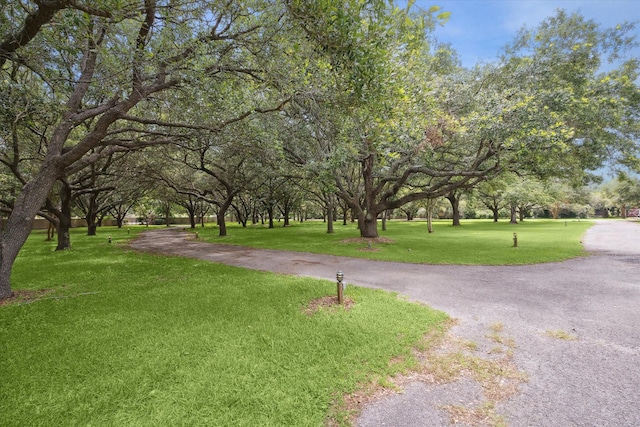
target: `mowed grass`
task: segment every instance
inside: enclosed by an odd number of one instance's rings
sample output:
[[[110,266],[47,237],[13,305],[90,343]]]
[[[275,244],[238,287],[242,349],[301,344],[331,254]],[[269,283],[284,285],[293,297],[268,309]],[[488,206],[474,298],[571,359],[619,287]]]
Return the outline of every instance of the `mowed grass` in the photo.
[[[348,241],[360,236],[356,224],[343,225],[339,221],[334,225],[335,234],[326,234],[326,224],[320,221],[292,222],[290,227],[284,228],[277,221],[273,230],[260,224],[243,228],[234,224],[228,227],[228,237],[218,237],[218,227],[198,228],[199,237],[211,242],[249,246],[254,247],[328,254],[371,259],[413,263],[444,264],[505,265],[529,264],[559,261],[585,255],[581,240],[586,230],[594,224],[590,221],[564,220],[526,220],[516,225],[511,225],[505,220],[495,223],[490,220],[463,220],[461,226],[453,227],[450,220],[434,221],[434,233],[428,234],[426,221],[411,221],[394,220],[387,222],[387,230],[382,232],[379,224],[379,236],[389,239],[394,243]],[[513,248],[513,233],[517,233],[518,247]]]
[[[50,289],[37,300],[0,306],[0,426],[92,425],[97,426],[176,426],[180,425],[241,426],[320,426],[331,416],[342,422],[348,414],[332,410],[344,394],[353,391],[360,384],[409,367],[414,363],[411,349],[426,333],[443,327],[447,315],[384,292],[348,286],[346,296],[356,301],[351,310],[323,310],[311,316],[302,312],[310,300],[335,293],[335,283],[245,270],[196,260],[134,253],[125,244],[138,230],[99,229],[99,236],[87,237],[82,229],[72,231],[73,250],[53,253],[54,244],[45,242],[43,233],[33,233],[17,260],[12,277],[14,291]],[[107,243],[107,234],[112,235],[113,244]],[[390,359],[406,362],[389,364]]]

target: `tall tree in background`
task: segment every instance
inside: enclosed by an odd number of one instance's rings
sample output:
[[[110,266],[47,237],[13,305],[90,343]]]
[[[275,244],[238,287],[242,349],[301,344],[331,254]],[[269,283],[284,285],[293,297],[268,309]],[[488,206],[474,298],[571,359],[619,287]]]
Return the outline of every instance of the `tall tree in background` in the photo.
[[[602,28],[593,21],[584,19],[580,14],[558,11],[556,15],[543,21],[538,28],[523,30],[511,45],[506,48],[501,64],[510,79],[511,90],[525,94],[523,101],[536,106],[530,110],[538,113],[531,116],[533,123],[517,142],[519,146],[516,167],[520,173],[534,173],[542,179],[553,176],[570,179],[581,185],[590,172],[607,162],[630,165],[637,161],[640,148],[637,143],[640,136],[638,117],[640,105],[640,91],[636,83],[640,64],[638,58],[626,58],[625,55],[635,42],[631,34],[634,24],[622,24],[612,28]],[[541,150],[529,150],[531,139],[545,138],[552,143],[540,144]],[[604,65],[611,71],[601,71]]]
[[[436,9],[420,16],[413,16],[407,10],[387,6],[385,2],[350,2],[347,7],[340,2],[329,1],[316,4],[292,2],[292,7],[312,40],[320,46],[328,61],[326,68],[333,72],[338,91],[333,92],[331,107],[335,110],[333,123],[336,128],[324,133],[332,138],[331,151],[325,150],[326,162],[332,166],[337,194],[357,216],[361,237],[377,237],[377,217],[382,213],[402,206],[412,201],[445,195],[454,189],[472,185],[483,177],[493,166],[490,159],[494,153],[488,144],[478,149],[460,141],[442,144],[443,132],[447,132],[441,116],[445,112],[435,107],[433,90],[437,75],[452,69],[453,61],[446,47],[433,48],[425,36],[444,15],[435,16]],[[331,19],[320,26],[317,17],[328,12]],[[320,132],[314,131],[316,139]]]

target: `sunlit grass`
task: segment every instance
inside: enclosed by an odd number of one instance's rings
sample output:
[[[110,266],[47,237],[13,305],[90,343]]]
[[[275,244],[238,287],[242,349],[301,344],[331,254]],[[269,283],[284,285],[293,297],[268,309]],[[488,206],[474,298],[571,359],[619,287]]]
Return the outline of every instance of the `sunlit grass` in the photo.
[[[360,242],[345,243],[345,240],[360,237],[355,223],[344,226],[336,222],[334,234],[326,234],[326,224],[319,221],[295,222],[289,227],[283,228],[281,223],[276,223],[276,228],[270,229],[260,224],[243,228],[235,224],[228,226],[228,236],[219,238],[217,227],[197,228],[200,237],[207,241],[249,246],[253,247],[339,255],[353,257],[414,263],[495,265],[526,264],[559,261],[585,255],[581,239],[586,230],[593,224],[589,221],[566,220],[528,220],[513,226],[506,221],[495,223],[489,220],[467,220],[459,227],[453,227],[450,220],[434,221],[434,233],[428,234],[426,221],[395,221],[387,221],[387,231],[379,231],[379,236],[391,239],[394,243]],[[518,247],[513,247],[513,233],[517,233]]]
[[[323,425],[333,403],[361,383],[382,377],[413,364],[411,348],[427,332],[443,325],[445,314],[399,299],[389,293],[355,287],[347,287],[347,296],[356,302],[351,310],[324,310],[310,316],[302,311],[309,301],[336,292],[333,282],[256,272],[189,259],[138,254],[124,246],[136,231],[101,229],[96,237],[83,236],[84,230],[73,230],[73,250],[53,253],[55,243],[44,242],[44,233],[33,233],[17,260],[12,277],[14,290],[52,289],[39,300],[0,307],[0,424],[4,426],[97,425],[227,425],[240,426]],[[405,364],[388,364],[392,358],[406,360]],[[107,242],[107,234],[112,235],[113,244]]]

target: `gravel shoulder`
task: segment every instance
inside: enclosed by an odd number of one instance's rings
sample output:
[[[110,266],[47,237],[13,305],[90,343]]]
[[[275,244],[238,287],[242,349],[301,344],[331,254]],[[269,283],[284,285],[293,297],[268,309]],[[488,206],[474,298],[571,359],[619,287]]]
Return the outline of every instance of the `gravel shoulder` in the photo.
[[[477,352],[491,359],[494,346],[488,338],[498,324],[503,335],[513,341],[513,361],[528,377],[528,381],[520,385],[518,394],[496,404],[495,410],[510,426],[640,426],[640,248],[640,224],[628,221],[597,221],[584,237],[583,244],[593,255],[564,262],[524,266],[453,266],[405,264],[282,251],[261,250],[187,240],[185,233],[175,230],[149,231],[132,243],[132,247],[139,250],[198,258],[247,268],[333,280],[336,270],[343,270],[347,283],[393,291],[446,312],[459,321],[451,332],[457,338],[477,344]],[[356,422],[360,426],[453,426],[451,414],[444,409],[445,404],[474,408],[482,405],[484,391],[476,382],[463,378],[449,384],[433,384],[417,381],[409,382],[402,393],[386,396],[366,405]]]

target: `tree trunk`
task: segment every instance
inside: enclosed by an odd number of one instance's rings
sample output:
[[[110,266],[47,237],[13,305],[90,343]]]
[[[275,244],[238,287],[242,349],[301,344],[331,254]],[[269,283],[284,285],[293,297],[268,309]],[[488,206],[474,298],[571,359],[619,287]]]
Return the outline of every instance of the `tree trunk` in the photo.
[[[195,229],[198,221],[197,220],[197,216],[196,212],[194,208],[188,208],[186,209],[189,217],[190,228],[193,229]]]
[[[165,226],[167,227],[171,226],[170,225],[171,208],[169,204],[168,203],[165,207]]]
[[[224,203],[220,205],[217,215],[217,220],[219,227],[219,236],[222,237],[227,236],[226,222],[225,217],[228,210],[231,205],[232,205],[233,199],[235,195],[230,195],[232,196],[228,196]]]
[[[377,226],[377,216],[382,211],[374,209],[375,203],[374,175],[373,171],[374,167],[374,155],[372,154],[361,160],[362,166],[362,175],[364,186],[364,197],[363,204],[358,206],[359,201],[355,200],[350,203],[352,209],[357,209],[358,225],[360,231],[361,237],[371,238],[378,237]]]
[[[524,221],[525,213],[526,213],[524,207],[523,209],[522,207],[518,209],[519,217],[519,221],[522,222]]]
[[[71,248],[70,234],[71,222],[71,218],[66,216],[67,215],[62,215],[59,219],[57,230],[58,235],[56,251],[67,250]]]
[[[626,205],[622,205],[620,210],[620,214],[622,219],[626,219],[627,217],[627,210]]]
[[[267,206],[268,220],[269,223],[268,228],[270,229],[274,228],[274,219],[273,221],[274,213],[274,206],[270,204]]]
[[[98,213],[96,209],[96,201],[97,193],[89,194],[89,199],[86,208],[85,217],[85,221],[87,225],[87,236],[95,236],[98,224],[97,223],[97,217]]]
[[[95,236],[96,234],[97,229],[98,225],[97,218],[97,214],[94,209],[89,209],[85,217],[85,221],[87,224],[87,236]]]
[[[498,222],[499,216],[499,208],[491,208],[491,210],[493,214],[493,222]]]
[[[45,241],[50,242],[48,241],[52,241],[55,233],[56,225],[56,224],[52,222],[48,222],[47,237]]]
[[[236,205],[232,205],[236,213],[238,220],[239,224],[241,224],[243,228],[246,228],[248,219],[246,215],[242,214],[238,206]]]
[[[518,224],[517,217],[517,207],[513,205],[510,208],[510,224]]]
[[[65,183],[63,183],[60,190],[61,210],[57,213],[58,221],[57,227],[58,237],[58,243],[56,249],[56,251],[71,249],[70,235],[71,223],[71,188]]]
[[[358,224],[360,231],[361,237],[369,238],[373,238],[378,237],[377,226],[377,215],[372,215],[371,213],[367,213],[359,216],[358,220]]]
[[[459,207],[460,197],[454,192],[453,192],[448,195],[445,197],[449,200],[452,207],[453,221],[452,225],[455,226],[460,226],[460,214]]]
[[[385,209],[382,214],[382,231],[386,231],[387,230],[386,225],[387,216],[387,212]]]
[[[21,248],[29,236],[35,216],[45,201],[58,175],[57,170],[52,166],[52,162],[44,164],[37,175],[23,187],[15,201],[13,209],[0,235],[0,300],[12,296],[10,281],[11,271],[15,260]]]
[[[327,205],[326,209],[327,213],[327,233],[329,234],[333,234],[334,232],[334,199],[332,194],[327,195]]]
[[[217,223],[219,227],[219,237],[222,237],[227,236],[226,221],[225,222],[226,209],[219,208],[217,215]]]
[[[94,236],[97,234],[97,230],[98,224],[95,222],[90,223],[92,224],[88,224],[88,227],[87,236]]]
[[[427,226],[429,234],[434,232],[433,227],[433,213],[435,209],[436,203],[436,199],[427,199],[425,207],[426,211],[427,219]]]
[[[291,208],[290,203],[286,202],[285,203],[283,209],[284,222],[283,227],[287,227],[290,226],[290,214]]]

